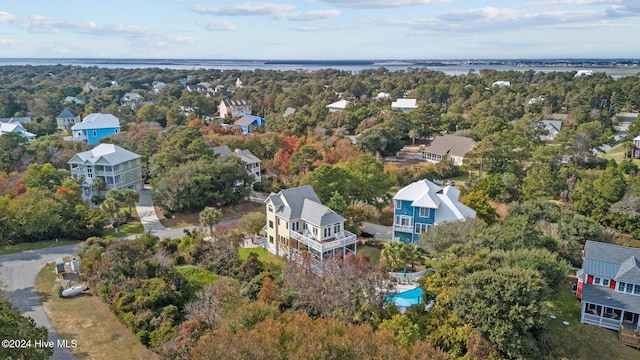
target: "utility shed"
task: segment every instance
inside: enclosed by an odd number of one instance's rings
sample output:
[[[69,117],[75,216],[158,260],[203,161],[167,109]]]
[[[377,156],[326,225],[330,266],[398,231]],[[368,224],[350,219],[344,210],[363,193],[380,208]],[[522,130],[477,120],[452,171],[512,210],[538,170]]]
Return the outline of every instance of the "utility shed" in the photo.
[[[62,258],[58,258],[57,260],[56,258],[56,271],[59,275],[60,274],[65,272],[65,266],[64,262]]]

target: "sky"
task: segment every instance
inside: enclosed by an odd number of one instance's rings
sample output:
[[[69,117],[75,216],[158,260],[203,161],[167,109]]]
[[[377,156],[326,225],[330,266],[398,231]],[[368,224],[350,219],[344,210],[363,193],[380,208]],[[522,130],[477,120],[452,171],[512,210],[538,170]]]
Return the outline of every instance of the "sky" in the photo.
[[[585,58],[640,58],[640,0],[532,0],[528,1],[434,0],[283,0],[268,1],[182,0],[0,0],[0,58],[128,58],[191,59],[290,59],[294,60],[377,59],[496,59]]]

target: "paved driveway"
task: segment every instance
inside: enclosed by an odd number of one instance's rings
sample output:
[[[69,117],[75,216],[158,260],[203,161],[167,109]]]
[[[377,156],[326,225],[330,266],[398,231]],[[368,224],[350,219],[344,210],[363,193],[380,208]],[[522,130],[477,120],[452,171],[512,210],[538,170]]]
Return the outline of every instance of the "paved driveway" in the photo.
[[[47,262],[51,262],[60,257],[70,256],[74,254],[75,245],[63,246],[0,256],[0,279],[3,289],[15,306],[19,308],[23,315],[33,318],[37,325],[46,327],[49,333],[49,340],[56,342],[60,339],[48,318],[39,299],[34,287],[37,275]],[[77,359],[69,350],[62,348],[55,348],[54,353],[51,359],[58,360]],[[70,342],[75,339],[62,339]]]
[[[371,223],[367,222],[363,222],[362,227],[361,226],[362,231],[374,234],[374,239],[384,241],[391,241],[393,237],[392,232],[392,226],[385,226]]]

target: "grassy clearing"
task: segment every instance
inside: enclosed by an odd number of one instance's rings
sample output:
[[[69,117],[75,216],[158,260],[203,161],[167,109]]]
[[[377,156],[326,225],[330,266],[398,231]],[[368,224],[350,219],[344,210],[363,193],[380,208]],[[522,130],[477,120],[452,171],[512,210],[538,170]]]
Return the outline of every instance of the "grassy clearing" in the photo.
[[[203,288],[207,285],[212,283],[216,281],[220,276],[209,271],[203,268],[192,265],[182,265],[180,266],[176,266],[176,270],[182,275],[183,275],[188,282],[198,290]]]
[[[29,243],[23,243],[12,245],[8,245],[0,246],[0,255],[3,255],[22,252],[27,251],[60,246],[76,244],[80,243],[80,241],[74,240],[48,240],[44,241],[41,241]]]
[[[380,255],[381,251],[379,248],[367,245],[358,245],[357,249],[357,253],[361,255],[367,256],[369,259],[369,263],[373,265],[378,265],[379,263]]]
[[[548,330],[545,336],[545,342],[553,358],[614,360],[615,359],[635,359],[640,358],[640,352],[619,342],[617,333],[618,332],[580,323],[580,301],[568,289],[564,289],[546,304],[550,309],[550,313],[556,316],[556,320],[550,320]],[[567,320],[570,325],[566,326],[561,323]]]
[[[625,160],[625,151],[624,146],[618,146],[603,154],[599,155],[601,157],[607,159],[613,159],[617,162],[619,163],[623,160]],[[640,159],[632,159],[632,160],[636,165],[640,166]]]
[[[58,285],[58,276],[55,272],[55,264],[51,264],[41,270],[36,279],[36,289],[43,304],[44,309],[61,339],[76,340],[78,346],[71,351],[80,359],[138,359],[155,360],[159,357],[140,343],[127,327],[118,320],[108,307],[97,296],[93,296],[87,293],[71,298],[60,298],[57,292]]]
[[[123,237],[142,234],[144,233],[144,228],[141,222],[135,222],[133,223],[128,223],[118,227],[118,231],[116,234],[115,229],[110,229],[106,231],[103,236],[106,237],[110,236],[113,237]]]
[[[238,251],[239,261],[243,261],[248,258],[249,254],[253,252],[257,254],[260,261],[268,263],[281,264],[285,263],[282,258],[270,253],[265,249],[261,247],[257,247],[255,248],[239,248]]]
[[[162,225],[169,228],[180,228],[190,226],[199,226],[199,212],[187,213],[174,213],[168,218],[163,215],[162,211],[158,206],[154,206],[156,213]],[[244,201],[240,203],[224,207],[221,210],[221,220],[226,220],[239,219],[246,213],[255,211],[264,212],[264,204],[247,201]]]

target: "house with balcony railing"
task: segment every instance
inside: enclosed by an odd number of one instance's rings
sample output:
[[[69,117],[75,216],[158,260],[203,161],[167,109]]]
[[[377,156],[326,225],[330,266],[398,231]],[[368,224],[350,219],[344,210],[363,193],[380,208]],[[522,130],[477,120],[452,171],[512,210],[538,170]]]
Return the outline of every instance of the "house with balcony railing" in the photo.
[[[625,344],[640,348],[640,249],[630,247],[592,241],[586,241],[583,253],[583,267],[576,273],[578,280],[576,296],[581,299],[581,322],[618,331],[620,340]]]
[[[312,270],[318,274],[322,274],[325,263],[331,259],[343,259],[350,254],[356,254],[356,235],[344,229],[345,218],[322,204],[312,187],[310,185],[283,190],[278,193],[271,193],[265,201],[267,222],[264,229],[266,237],[262,242],[263,246],[270,252],[297,262],[307,261]]]
[[[459,201],[460,192],[452,185],[441,187],[428,180],[424,179],[413,183],[399,190],[393,198],[394,204],[393,238],[397,241],[402,241],[406,243],[412,243],[418,240],[421,233],[426,232],[432,227],[445,222],[463,221],[469,218],[475,218],[476,212]]]

